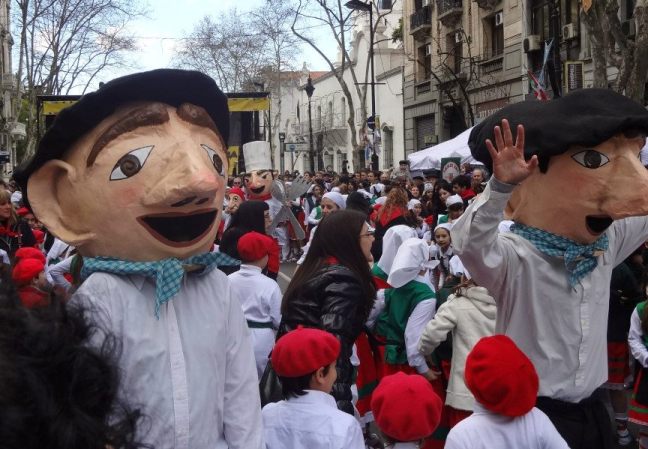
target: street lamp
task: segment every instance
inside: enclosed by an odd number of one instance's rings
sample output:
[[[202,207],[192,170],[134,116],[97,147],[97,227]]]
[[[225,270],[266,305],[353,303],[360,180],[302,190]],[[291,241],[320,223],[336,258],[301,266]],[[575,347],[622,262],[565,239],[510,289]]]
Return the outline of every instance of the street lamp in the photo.
[[[367,120],[367,124],[372,133],[372,147],[371,166],[373,171],[378,171],[378,157],[375,150],[375,120],[376,116],[375,97],[375,86],[374,63],[374,40],[373,17],[373,3],[365,3],[359,0],[350,0],[344,5],[348,8],[352,10],[369,12],[370,44],[369,53],[371,68],[371,101],[372,113],[371,120]]]
[[[315,172],[314,151],[314,147],[312,127],[311,106],[311,98],[314,92],[315,88],[312,83],[312,80],[309,74],[305,88],[306,93],[308,97],[308,111],[309,133],[309,156],[310,168],[311,172]]]
[[[278,135],[280,142],[280,172],[283,176],[285,169],[285,164],[284,160],[285,154],[285,146],[284,141],[285,143],[286,133],[284,132],[279,132]]]

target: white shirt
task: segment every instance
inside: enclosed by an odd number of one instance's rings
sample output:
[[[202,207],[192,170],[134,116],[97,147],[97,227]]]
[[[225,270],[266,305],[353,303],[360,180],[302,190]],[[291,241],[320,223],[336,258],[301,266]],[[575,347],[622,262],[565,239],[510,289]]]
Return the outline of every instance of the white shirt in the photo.
[[[635,308],[631,316],[628,341],[631,352],[634,358],[640,363],[642,367],[647,368],[648,366],[648,349],[643,340],[643,332],[641,326],[641,319],[636,308]]]
[[[62,288],[66,291],[64,292],[69,292],[73,285],[65,278],[65,274],[71,273],[71,268],[72,262],[75,256],[70,256],[65,259],[52,266],[48,267],[48,274],[51,278],[53,282],[49,285]]]
[[[492,413],[476,402],[474,413],[451,429],[445,443],[445,449],[569,449],[569,447],[546,415],[535,407],[525,415],[516,418],[512,418]]]
[[[454,251],[458,255],[478,285],[484,286],[496,300],[498,309],[496,332],[508,335],[533,362],[540,379],[539,395],[571,402],[577,402],[589,396],[608,379],[607,350],[607,328],[609,293],[612,270],[647,239],[648,233],[648,219],[644,217],[632,217],[614,222],[606,232],[609,239],[609,248],[598,260],[598,267],[585,277],[573,288],[569,284],[563,259],[543,255],[527,240],[513,233],[499,233],[498,228],[506,204],[514,187],[491,178],[484,191],[454,225],[451,231]]]
[[[266,405],[262,410],[264,434],[267,449],[365,449],[363,436],[359,423],[353,416],[339,410],[332,395],[320,391],[306,390],[306,395]]]
[[[246,320],[262,323],[272,323],[274,328],[277,329],[281,320],[281,308],[282,294],[277,282],[262,274],[261,268],[253,265],[245,264],[241,264],[240,270],[233,273],[228,276],[230,283],[232,292],[239,300]]]
[[[150,430],[140,429],[139,440],[158,449],[259,449],[263,447],[258,381],[248,329],[238,301],[231,297],[228,279],[217,268],[207,273],[187,275],[183,280],[180,292],[160,308],[159,319],[154,316],[155,283],[151,280],[137,275],[121,276],[105,273],[93,273],[73,296],[72,301],[82,302],[93,311],[101,326],[114,334],[123,347],[119,362],[122,371],[122,396],[130,404],[139,408],[150,424]]]

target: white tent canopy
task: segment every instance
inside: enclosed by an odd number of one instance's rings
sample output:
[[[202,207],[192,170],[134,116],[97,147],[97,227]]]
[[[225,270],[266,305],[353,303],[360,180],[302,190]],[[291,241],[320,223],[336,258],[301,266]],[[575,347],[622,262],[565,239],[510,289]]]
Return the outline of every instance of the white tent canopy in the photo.
[[[454,138],[436,145],[411,154],[407,157],[410,163],[410,171],[432,169],[440,170],[441,166],[441,159],[451,157],[460,157],[462,164],[467,163],[483,165],[472,157],[468,143],[469,137],[472,129],[471,127]]]

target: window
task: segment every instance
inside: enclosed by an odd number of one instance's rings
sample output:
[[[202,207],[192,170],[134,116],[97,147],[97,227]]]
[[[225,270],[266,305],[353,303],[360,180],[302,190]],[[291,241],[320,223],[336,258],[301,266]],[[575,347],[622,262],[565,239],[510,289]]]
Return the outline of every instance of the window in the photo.
[[[379,8],[382,9],[388,10],[392,9],[392,0],[380,0],[379,3]]]
[[[543,41],[550,37],[549,23],[550,17],[550,10],[549,3],[545,1],[537,1],[533,3],[532,10],[532,34],[540,36],[540,40]]]
[[[446,66],[456,74],[460,73],[461,71],[463,55],[463,40],[464,36],[462,30],[450,32],[446,37],[446,49],[447,53]]]
[[[341,99],[341,112],[340,117],[341,115],[341,121],[340,125],[343,126],[346,124],[346,119],[347,121],[346,114],[347,114],[346,101],[344,97],[342,98]]]
[[[485,58],[489,59],[503,54],[504,48],[504,31],[502,10],[485,19],[485,24],[484,29],[486,46],[485,51]]]
[[[433,114],[425,116],[417,117],[415,119],[416,143],[416,151],[421,150],[430,146],[429,143],[435,134],[435,116]]]
[[[426,80],[431,77],[432,65],[432,58],[431,54],[432,50],[432,43],[428,43],[423,45],[418,48],[417,69],[417,80],[420,81]]]
[[[393,131],[387,128],[384,128],[382,134],[383,151],[382,154],[382,164],[384,169],[390,168],[393,164]]]

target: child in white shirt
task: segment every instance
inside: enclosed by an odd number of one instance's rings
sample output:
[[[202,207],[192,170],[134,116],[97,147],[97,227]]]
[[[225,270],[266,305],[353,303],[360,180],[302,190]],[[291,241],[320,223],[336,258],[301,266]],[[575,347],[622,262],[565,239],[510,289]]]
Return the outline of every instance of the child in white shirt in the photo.
[[[333,335],[322,330],[301,327],[286,334],[277,341],[271,356],[272,366],[281,381],[284,400],[266,405],[263,410],[264,435],[267,449],[365,449],[361,426],[354,417],[338,409],[335,399],[329,394],[337,377],[336,362],[340,352],[340,343]]]
[[[546,415],[535,406],[539,383],[538,376],[532,363],[510,338],[502,335],[481,338],[467,357],[465,369],[465,382],[475,399],[474,413],[451,429],[446,441],[445,449],[570,449]]]

